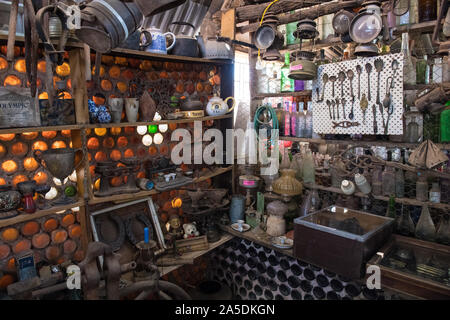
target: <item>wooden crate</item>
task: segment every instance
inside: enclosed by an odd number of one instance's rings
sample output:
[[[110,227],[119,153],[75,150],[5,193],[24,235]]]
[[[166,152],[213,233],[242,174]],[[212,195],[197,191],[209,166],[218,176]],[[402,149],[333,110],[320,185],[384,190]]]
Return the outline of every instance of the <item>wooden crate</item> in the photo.
[[[375,265],[379,267],[381,272],[381,287],[390,289],[414,296],[421,299],[444,300],[450,299],[450,286],[424,277],[418,274],[414,274],[410,271],[404,271],[382,264],[383,257],[387,257],[398,246],[410,249],[416,254],[417,252],[422,253],[426,252],[430,256],[441,256],[448,262],[447,269],[450,273],[450,246],[443,245],[435,243],[398,235],[394,235],[388,243],[379,250],[379,254],[374,255],[367,264],[367,266]]]
[[[385,242],[389,240],[392,232],[394,220],[389,218],[374,215],[341,207],[332,206],[309,215],[295,219],[294,234],[294,255],[299,259],[321,267],[346,277],[353,279],[358,279],[364,276],[365,272],[365,264]],[[338,222],[352,218],[356,219],[363,230],[360,234],[352,233],[344,231],[337,225]]]

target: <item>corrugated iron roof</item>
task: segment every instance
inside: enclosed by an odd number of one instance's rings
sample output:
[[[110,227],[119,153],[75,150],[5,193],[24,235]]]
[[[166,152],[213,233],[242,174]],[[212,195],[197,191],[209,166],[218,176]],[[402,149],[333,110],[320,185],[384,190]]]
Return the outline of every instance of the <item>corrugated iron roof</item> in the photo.
[[[177,7],[147,18],[145,19],[143,24],[145,28],[152,26],[159,28],[163,32],[171,31],[178,35],[180,33],[191,36],[195,35],[199,29],[207,12],[212,0],[188,0],[182,5]],[[171,25],[172,22],[186,22],[190,23],[194,26],[195,30],[188,26]]]

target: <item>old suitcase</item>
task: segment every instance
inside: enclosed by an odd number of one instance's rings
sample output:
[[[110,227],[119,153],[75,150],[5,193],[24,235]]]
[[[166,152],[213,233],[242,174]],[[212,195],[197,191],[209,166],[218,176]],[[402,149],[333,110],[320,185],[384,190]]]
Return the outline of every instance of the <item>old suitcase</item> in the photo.
[[[299,259],[352,279],[359,279],[365,275],[365,264],[390,237],[392,232],[394,219],[375,215],[359,211],[335,206],[331,206],[306,216],[296,218],[294,230],[294,255]]]

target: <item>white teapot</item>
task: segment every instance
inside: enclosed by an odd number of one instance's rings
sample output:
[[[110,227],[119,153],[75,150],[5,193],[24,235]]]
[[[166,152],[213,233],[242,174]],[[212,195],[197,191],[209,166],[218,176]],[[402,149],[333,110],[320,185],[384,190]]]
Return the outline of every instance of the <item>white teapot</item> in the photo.
[[[232,111],[234,109],[236,102],[234,97],[229,97],[224,100],[223,100],[215,94],[208,102],[207,106],[206,107],[206,113],[210,116],[220,116]],[[226,102],[231,99],[233,101],[232,108],[231,106],[230,110]]]

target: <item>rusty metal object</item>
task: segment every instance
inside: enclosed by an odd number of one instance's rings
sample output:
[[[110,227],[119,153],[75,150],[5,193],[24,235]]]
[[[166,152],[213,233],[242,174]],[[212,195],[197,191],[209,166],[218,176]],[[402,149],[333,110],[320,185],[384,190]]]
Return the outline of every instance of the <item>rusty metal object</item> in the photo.
[[[93,242],[89,243],[85,259],[79,264],[82,274],[82,284],[84,293],[87,300],[99,300],[99,287],[101,276],[97,266],[97,258],[102,255],[104,260],[103,269],[106,273],[106,298],[109,300],[119,300],[119,285],[121,270],[121,266],[118,257],[112,252],[112,247],[100,242]]]

